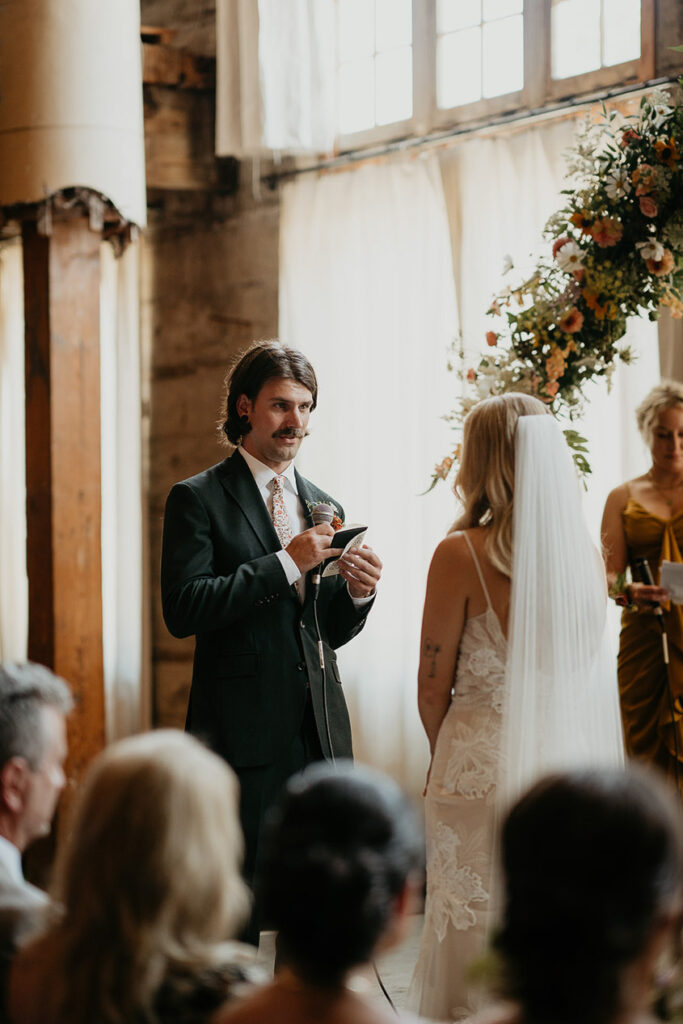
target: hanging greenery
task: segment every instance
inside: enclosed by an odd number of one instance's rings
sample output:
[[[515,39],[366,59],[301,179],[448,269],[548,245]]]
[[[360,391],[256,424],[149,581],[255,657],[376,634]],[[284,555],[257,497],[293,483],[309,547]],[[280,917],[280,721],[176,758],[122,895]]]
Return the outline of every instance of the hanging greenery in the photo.
[[[464,382],[466,394],[447,417],[460,439],[464,417],[480,399],[510,391],[522,391],[539,397],[558,417],[572,422],[581,412],[585,384],[598,377],[610,377],[618,360],[627,363],[633,358],[628,346],[619,344],[630,316],[645,315],[655,321],[661,306],[668,306],[674,318],[683,317],[683,106],[659,90],[642,99],[639,114],[628,118],[604,108],[598,124],[587,119],[578,133],[568,161],[568,176],[574,186],[563,191],[567,203],[547,223],[543,233],[550,246],[528,279],[497,294],[487,312],[492,324],[485,337],[488,349],[477,365],[455,367]],[[580,471],[590,473],[585,440],[573,428],[565,431]],[[430,488],[449,476],[459,456],[459,445],[435,467]]]

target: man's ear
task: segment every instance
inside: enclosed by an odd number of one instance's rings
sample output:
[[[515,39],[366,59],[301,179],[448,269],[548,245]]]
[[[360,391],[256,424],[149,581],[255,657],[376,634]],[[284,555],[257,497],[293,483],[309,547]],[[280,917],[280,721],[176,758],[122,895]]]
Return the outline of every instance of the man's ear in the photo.
[[[236,409],[239,416],[248,416],[252,408],[252,402],[246,394],[241,394],[238,398],[236,404]]]
[[[28,783],[29,767],[26,759],[18,756],[8,760],[0,770],[0,800],[9,810],[16,814],[20,813],[24,808]]]

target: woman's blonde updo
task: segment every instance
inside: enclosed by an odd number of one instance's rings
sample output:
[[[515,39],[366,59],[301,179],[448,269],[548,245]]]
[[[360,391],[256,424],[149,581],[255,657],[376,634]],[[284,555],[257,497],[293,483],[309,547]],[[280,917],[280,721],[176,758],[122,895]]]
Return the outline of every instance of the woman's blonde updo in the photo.
[[[663,381],[650,390],[636,410],[636,419],[639,432],[647,446],[651,447],[658,418],[660,413],[669,408],[676,407],[683,407],[683,385],[674,381]]]
[[[453,490],[464,506],[462,515],[453,526],[451,532],[482,526],[491,527],[485,543],[485,551],[492,564],[507,576],[511,576],[512,560],[512,510],[515,464],[515,434],[517,422],[521,416],[549,414],[546,406],[538,399],[522,393],[511,392],[483,400],[472,409],[465,421],[461,462]]]

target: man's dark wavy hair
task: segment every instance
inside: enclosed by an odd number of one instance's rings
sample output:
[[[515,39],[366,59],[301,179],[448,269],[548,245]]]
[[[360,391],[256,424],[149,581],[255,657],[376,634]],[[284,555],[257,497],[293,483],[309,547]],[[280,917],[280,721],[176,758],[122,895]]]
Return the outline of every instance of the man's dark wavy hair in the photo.
[[[228,373],[225,380],[225,392],[221,415],[220,429],[231,444],[237,445],[251,428],[246,418],[238,415],[237,402],[241,395],[245,395],[253,402],[266,382],[272,379],[284,379],[293,380],[310,390],[312,397],[311,411],[316,408],[318,391],[316,375],[310,363],[302,353],[283,345],[274,339],[254,343],[241,355]]]

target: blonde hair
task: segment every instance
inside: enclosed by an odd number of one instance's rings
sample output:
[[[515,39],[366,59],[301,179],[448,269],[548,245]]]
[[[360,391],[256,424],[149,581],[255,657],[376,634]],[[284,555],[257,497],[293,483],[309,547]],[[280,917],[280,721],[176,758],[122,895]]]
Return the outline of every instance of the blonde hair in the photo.
[[[673,381],[663,381],[658,385],[653,387],[636,409],[636,418],[638,429],[644,441],[649,448],[652,444],[656,425],[660,413],[668,408],[677,407],[683,407],[683,385]]]
[[[539,400],[529,395],[512,392],[482,400],[472,409],[465,421],[461,462],[453,490],[464,506],[462,514],[452,527],[450,532],[482,526],[490,527],[485,543],[485,551],[492,565],[507,576],[511,576],[512,558],[512,524],[515,459],[515,433],[518,419],[522,416],[548,414],[546,406]]]
[[[248,891],[240,875],[243,841],[237,812],[239,787],[229,766],[190,736],[176,730],[159,730],[121,741],[106,749],[92,764],[81,791],[70,836],[58,857],[56,895],[64,902],[64,915],[43,940],[58,956],[64,971],[55,972],[57,1019],[72,1024],[155,1020],[154,1002],[160,986],[172,968],[199,969],[216,964],[217,944],[234,935],[248,909]]]

